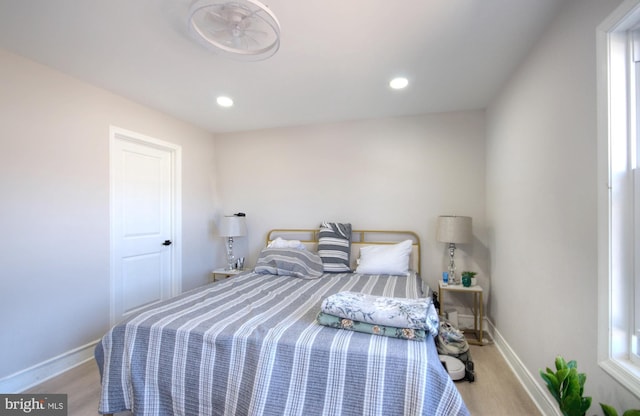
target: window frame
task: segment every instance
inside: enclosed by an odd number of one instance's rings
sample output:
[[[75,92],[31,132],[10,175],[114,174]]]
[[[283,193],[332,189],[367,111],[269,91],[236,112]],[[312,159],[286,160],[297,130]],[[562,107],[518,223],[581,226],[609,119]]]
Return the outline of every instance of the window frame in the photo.
[[[615,379],[640,398],[640,365],[634,361],[632,343],[634,339],[635,269],[634,233],[625,232],[625,227],[633,223],[633,205],[634,195],[632,163],[635,163],[635,154],[629,154],[635,147],[636,118],[634,114],[636,94],[629,86],[635,86],[635,74],[629,61],[632,53],[629,31],[640,22],[640,0],[626,0],[597,28],[598,156],[598,364]]]

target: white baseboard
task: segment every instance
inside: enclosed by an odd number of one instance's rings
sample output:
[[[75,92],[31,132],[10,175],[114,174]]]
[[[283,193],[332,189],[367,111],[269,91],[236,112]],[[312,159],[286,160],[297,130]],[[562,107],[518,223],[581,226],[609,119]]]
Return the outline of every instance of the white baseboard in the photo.
[[[548,415],[563,416],[556,403],[550,397],[546,395],[546,391],[542,385],[537,382],[539,375],[534,376],[527,369],[513,350],[490,321],[485,319],[485,327],[490,331],[495,344],[507,363],[511,368],[535,404],[543,415]]]
[[[59,355],[43,362],[0,379],[0,392],[7,394],[15,394],[23,392],[45,381],[88,361],[94,357],[94,349],[98,342],[97,340]]]
[[[490,343],[493,342],[528,394],[543,415],[563,416],[556,403],[547,395],[543,385],[538,383],[538,375],[533,376],[524,365],[516,354],[492,323],[484,316],[483,323],[483,328],[485,333],[492,341],[486,340]],[[458,315],[459,328],[473,328],[474,323],[474,319],[473,315]]]

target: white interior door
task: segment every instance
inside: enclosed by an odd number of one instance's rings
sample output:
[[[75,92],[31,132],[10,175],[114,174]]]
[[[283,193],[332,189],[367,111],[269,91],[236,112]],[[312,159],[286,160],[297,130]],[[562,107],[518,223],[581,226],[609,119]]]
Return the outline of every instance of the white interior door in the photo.
[[[111,272],[112,286],[111,319],[113,325],[141,308],[172,297],[180,292],[179,219],[179,171],[180,147],[116,128],[111,128]]]

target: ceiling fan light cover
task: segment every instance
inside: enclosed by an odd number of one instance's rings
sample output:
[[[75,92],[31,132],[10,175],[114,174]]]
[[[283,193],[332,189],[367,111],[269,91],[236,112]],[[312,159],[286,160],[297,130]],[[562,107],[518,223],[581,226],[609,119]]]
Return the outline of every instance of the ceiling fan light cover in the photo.
[[[205,0],[194,3],[189,12],[189,23],[190,29],[194,36],[208,47],[213,48],[218,52],[236,59],[257,61],[266,59],[274,55],[278,51],[280,44],[280,25],[275,15],[267,6],[256,0],[240,0],[236,1],[224,0]]]

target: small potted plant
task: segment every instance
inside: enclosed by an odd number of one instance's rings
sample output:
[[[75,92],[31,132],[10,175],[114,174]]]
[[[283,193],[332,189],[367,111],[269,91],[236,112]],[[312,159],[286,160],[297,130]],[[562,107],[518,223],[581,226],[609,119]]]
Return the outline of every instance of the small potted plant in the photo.
[[[584,392],[584,387],[587,377],[585,373],[578,373],[576,360],[572,360],[568,362],[560,356],[557,356],[555,362],[556,372],[547,367],[546,372],[540,371],[540,375],[546,383],[549,391],[556,400],[563,415],[572,416],[584,416],[591,405],[593,399],[589,396],[583,396]],[[613,407],[604,403],[600,403],[601,408],[605,416],[618,416],[617,410]],[[631,409],[624,411],[623,416],[640,416],[640,409]]]
[[[476,284],[476,280],[475,276],[478,272],[467,271],[463,271],[461,274],[461,278],[463,286],[465,287],[469,287]]]

